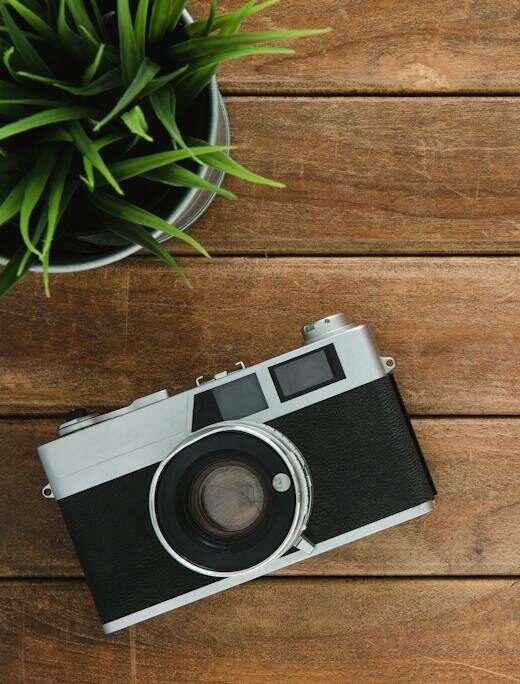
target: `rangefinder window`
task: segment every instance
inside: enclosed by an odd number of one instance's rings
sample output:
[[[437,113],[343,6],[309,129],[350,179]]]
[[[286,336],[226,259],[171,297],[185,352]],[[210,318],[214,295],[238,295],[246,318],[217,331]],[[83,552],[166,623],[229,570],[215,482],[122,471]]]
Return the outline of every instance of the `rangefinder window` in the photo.
[[[198,394],[194,397],[193,430],[195,430],[217,422],[243,418],[269,408],[255,373],[247,376],[219,386],[205,392]]]
[[[290,360],[269,369],[276,388],[282,402],[302,395],[306,393],[344,379],[345,376],[333,344]]]

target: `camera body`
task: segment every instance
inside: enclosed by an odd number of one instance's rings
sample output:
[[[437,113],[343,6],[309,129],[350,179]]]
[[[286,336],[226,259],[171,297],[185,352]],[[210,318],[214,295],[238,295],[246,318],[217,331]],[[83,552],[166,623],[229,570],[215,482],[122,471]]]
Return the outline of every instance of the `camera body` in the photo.
[[[75,546],[105,631],[109,633],[432,511],[436,492],[392,375],[393,359],[380,357],[366,326],[350,324],[341,313],[303,327],[305,346],[247,368],[241,362],[234,371],[218,373],[211,379],[198,378],[194,388],[170,397],[165,390],[137,400],[129,406],[103,415],[74,415],[58,429],[59,438],[38,448],[38,453],[49,481],[47,492],[57,500]]]

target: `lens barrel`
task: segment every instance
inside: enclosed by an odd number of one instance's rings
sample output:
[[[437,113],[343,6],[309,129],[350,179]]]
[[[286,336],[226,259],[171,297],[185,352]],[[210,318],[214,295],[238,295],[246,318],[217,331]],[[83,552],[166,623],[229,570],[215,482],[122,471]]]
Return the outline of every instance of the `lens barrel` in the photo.
[[[151,484],[149,502],[150,516],[157,538],[168,553],[181,564],[200,574],[218,577],[246,574],[257,570],[285,553],[301,538],[309,516],[312,502],[312,486],[309,472],[302,456],[294,444],[279,432],[265,425],[241,422],[226,422],[209,426],[194,433],[177,447],[158,467]]]

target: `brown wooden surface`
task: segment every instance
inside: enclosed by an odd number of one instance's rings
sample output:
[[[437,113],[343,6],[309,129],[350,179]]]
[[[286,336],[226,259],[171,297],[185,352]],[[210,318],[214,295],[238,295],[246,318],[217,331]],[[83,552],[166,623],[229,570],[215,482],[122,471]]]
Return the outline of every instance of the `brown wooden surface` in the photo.
[[[494,683],[517,682],[520,668],[520,582],[500,579],[468,580],[279,580],[260,580],[207,599],[205,603],[185,607],[158,619],[105,639],[100,633],[91,603],[83,584],[4,584],[0,593],[0,681],[6,682],[76,682],[96,684],[122,684],[128,682],[212,682],[344,682],[455,683],[479,682]]]
[[[520,258],[459,258],[391,258],[307,259],[303,258],[190,260],[185,263],[195,288],[189,290],[155,259],[132,260],[118,267],[53,278],[53,299],[45,302],[39,274],[32,275],[0,303],[0,414],[53,413],[77,406],[97,407],[118,405],[164,386],[177,390],[193,386],[196,376],[229,368],[239,359],[251,364],[301,345],[300,325],[321,317],[325,311],[345,310],[353,320],[370,324],[382,351],[397,358],[397,372],[408,408],[414,414],[520,414],[520,358],[516,352],[520,338]]]
[[[292,57],[279,56],[234,63],[222,71],[221,82],[226,92],[335,93],[368,92],[372,93],[433,92],[517,92],[520,84],[520,20],[517,1],[511,0],[463,0],[457,3],[440,0],[408,0],[404,1],[380,0],[322,0],[316,3],[305,0],[283,0],[279,5],[253,18],[250,23],[252,29],[332,27],[334,33],[298,42],[296,55]],[[207,2],[203,0],[191,1],[194,16],[207,15]],[[221,0],[219,7],[233,8],[241,4],[241,0]]]
[[[437,510],[434,514],[288,568],[281,573],[293,575],[502,575],[520,574],[520,419],[415,419],[414,425],[440,494]],[[0,576],[81,576],[79,566],[57,506],[38,495],[45,481],[34,451],[35,446],[53,438],[56,421],[51,419],[5,420],[0,421],[2,452],[0,460],[0,480],[3,484],[0,507]]]
[[[253,28],[334,26],[334,33],[299,43],[296,57],[234,62],[220,74],[239,160],[288,184],[282,191],[225,180],[240,196],[238,204],[218,200],[193,231],[217,257],[210,264],[199,258],[184,259],[195,288],[190,292],[154,259],[140,256],[101,271],[52,278],[52,300],[43,299],[40,276],[31,276],[0,302],[0,665],[0,684],[34,683],[309,682],[443,683],[520,682],[520,240],[520,10],[513,0],[422,1],[286,0],[251,22]],[[250,364],[300,345],[299,326],[338,309],[371,326],[382,351],[397,359],[397,378],[440,493],[436,513],[286,570],[285,575],[253,582],[109,637],[103,636],[56,505],[39,497],[44,478],[35,456],[35,446],[51,438],[60,414],[81,404],[92,410],[114,407],[165,386],[175,391],[191,386],[197,375],[219,371],[240,359]],[[207,10],[206,0],[191,2],[195,15]],[[235,7],[240,0],[222,0],[220,7]]]
[[[286,183],[286,190],[275,190],[227,178],[224,184],[239,196],[238,202],[219,199],[193,231],[213,253],[301,254],[410,253],[520,253],[520,167],[520,106],[516,98],[242,98],[230,97],[226,101],[231,119],[236,158],[261,173]],[[179,241],[170,241],[170,248],[179,252]]]

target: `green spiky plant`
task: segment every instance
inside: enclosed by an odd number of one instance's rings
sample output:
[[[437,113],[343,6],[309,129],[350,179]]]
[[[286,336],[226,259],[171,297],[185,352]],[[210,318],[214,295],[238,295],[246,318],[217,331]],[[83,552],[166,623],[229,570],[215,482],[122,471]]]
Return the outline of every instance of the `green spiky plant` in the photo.
[[[4,244],[8,244],[12,257],[0,275],[0,296],[9,290],[34,264],[42,264],[45,293],[49,295],[49,266],[53,248],[62,245],[73,251],[81,242],[86,222],[127,242],[148,248],[185,278],[181,268],[152,233],[158,230],[183,241],[207,257],[205,249],[186,233],[173,226],[137,199],[154,193],[154,185],[199,188],[232,199],[235,195],[208,182],[197,173],[202,164],[251,182],[280,187],[278,183],[252,173],[230,158],[228,149],[193,137],[189,124],[200,107],[200,97],[222,63],[252,55],[293,53],[289,48],[268,45],[273,41],[293,39],[324,32],[320,30],[274,31],[239,33],[244,21],[279,0],[250,0],[235,11],[218,13],[216,0],[210,0],[208,17],[185,26],[182,16],[186,0],[0,0],[0,225]]]

